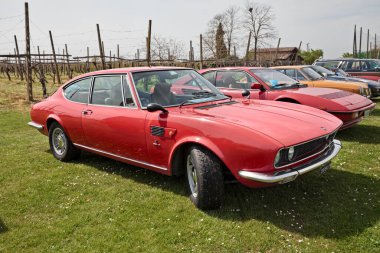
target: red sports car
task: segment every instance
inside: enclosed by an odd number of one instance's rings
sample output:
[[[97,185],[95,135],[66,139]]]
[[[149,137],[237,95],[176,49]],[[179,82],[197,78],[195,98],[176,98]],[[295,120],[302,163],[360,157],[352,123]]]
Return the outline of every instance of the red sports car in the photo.
[[[263,187],[290,182],[305,173],[318,169],[325,171],[328,167],[331,159],[335,157],[341,148],[340,142],[333,139],[342,122],[330,114],[313,108],[295,104],[256,100],[245,103],[234,101],[222,93],[195,71],[191,69],[156,67],[152,68],[132,68],[107,70],[89,73],[76,77],[62,86],[49,98],[32,106],[30,125],[49,137],[50,148],[55,158],[62,161],[78,158],[82,149],[91,152],[168,175],[186,175],[191,200],[198,208],[207,209],[220,207],[223,198],[224,178],[233,177],[243,184],[250,187]],[[180,89],[183,85],[176,87],[175,83],[184,78],[190,80],[180,94],[171,91]]]
[[[217,87],[225,94],[235,98],[242,98],[242,91],[246,89],[250,91],[250,97],[254,99],[267,100],[271,100],[301,104],[313,107],[329,112],[343,121],[343,124],[340,130],[347,128],[361,121],[364,116],[368,116],[371,110],[375,107],[375,103],[364,97],[350,92],[327,88],[309,88],[301,84],[276,70],[264,68],[240,67],[233,67],[231,68],[222,68],[204,69],[199,71],[204,77]]]

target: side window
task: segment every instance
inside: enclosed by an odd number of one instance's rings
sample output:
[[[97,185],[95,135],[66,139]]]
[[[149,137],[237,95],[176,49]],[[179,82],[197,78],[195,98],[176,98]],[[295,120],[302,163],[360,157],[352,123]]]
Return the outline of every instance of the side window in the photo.
[[[64,95],[67,99],[75,102],[84,103],[88,103],[89,90],[90,88],[91,82],[91,78],[86,78],[69,85],[64,90]]]
[[[217,73],[216,84],[217,87],[223,87],[241,89],[250,89],[250,86],[253,82],[258,83],[258,81],[250,75],[245,72],[241,71],[222,71]]]
[[[124,76],[123,79],[124,94],[125,102],[125,106],[128,107],[136,107],[136,105],[134,101],[130,87],[127,76]]]
[[[204,72],[203,77],[206,79],[211,83],[214,85],[215,85],[215,79],[216,71],[211,71],[206,73],[205,74]]]
[[[297,79],[295,80],[306,80],[302,73],[298,70],[297,71]]]
[[[350,71],[360,71],[361,67],[360,65],[360,61],[347,61],[347,64],[345,70]]]
[[[291,78],[296,79],[297,78],[296,75],[296,71],[293,69],[286,69],[285,71],[286,75],[290,77]]]
[[[91,103],[94,104],[99,105],[122,106],[124,105],[122,93],[121,77],[117,75],[113,76],[103,76],[95,77],[92,94]]]

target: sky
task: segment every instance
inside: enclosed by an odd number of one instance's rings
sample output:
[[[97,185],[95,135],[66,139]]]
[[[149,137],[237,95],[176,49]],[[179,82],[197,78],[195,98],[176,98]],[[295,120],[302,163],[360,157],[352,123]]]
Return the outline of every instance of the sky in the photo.
[[[32,53],[37,52],[37,46],[47,53],[51,53],[51,47],[49,39],[49,30],[52,31],[56,51],[61,52],[66,43],[70,54],[77,56],[86,56],[86,46],[90,46],[90,54],[98,54],[96,26],[99,23],[106,54],[116,51],[116,45],[120,44],[120,54],[128,58],[133,58],[137,48],[144,48],[148,27],[148,19],[152,20],[152,34],[175,39],[183,43],[187,52],[190,39],[192,39],[196,58],[199,57],[199,35],[207,30],[207,24],[212,17],[222,12],[232,5],[244,7],[248,0],[140,0],[136,1],[126,0],[110,0],[106,1],[94,0],[29,0],[29,7]],[[363,27],[363,50],[365,50],[367,29],[370,29],[370,39],[374,40],[374,32],[380,37],[380,0],[320,0],[316,1],[294,0],[256,0],[255,2],[266,4],[272,6],[275,19],[273,23],[276,28],[281,39],[281,46],[297,46],[302,40],[302,49],[306,51],[306,43],[313,49],[323,49],[325,58],[339,57],[345,52],[352,52],[353,29],[355,24],[359,27]],[[21,53],[25,51],[24,10],[24,1],[14,0],[0,0],[0,54],[7,54],[14,51],[14,39],[13,34],[17,36]],[[241,57],[247,44],[243,40],[238,52]],[[247,31],[238,31],[243,36]],[[271,43],[276,46],[277,41]]]

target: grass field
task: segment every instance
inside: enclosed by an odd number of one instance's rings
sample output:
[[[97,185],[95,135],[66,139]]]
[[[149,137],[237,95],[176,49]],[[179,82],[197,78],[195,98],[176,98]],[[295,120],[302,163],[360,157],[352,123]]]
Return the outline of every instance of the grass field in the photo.
[[[227,184],[225,203],[220,210],[205,212],[195,209],[186,195],[184,178],[172,178],[87,153],[77,162],[63,163],[54,159],[48,147],[48,139],[25,124],[29,121],[29,106],[23,99],[25,91],[23,82],[9,81],[1,77],[0,83],[0,252],[203,252],[380,252],[380,99],[376,100],[378,106],[371,116],[358,125],[337,135],[344,147],[333,163],[332,169],[322,175],[316,173],[305,176],[292,183],[267,189],[249,189],[237,184]],[[39,85],[35,85],[37,98],[41,98]],[[50,92],[56,87],[49,82],[48,87]]]

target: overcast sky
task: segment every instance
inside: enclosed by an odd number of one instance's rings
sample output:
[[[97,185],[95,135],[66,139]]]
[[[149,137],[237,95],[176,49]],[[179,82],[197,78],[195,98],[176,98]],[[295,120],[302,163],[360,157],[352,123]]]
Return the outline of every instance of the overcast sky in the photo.
[[[75,55],[86,55],[86,46],[90,46],[90,55],[98,52],[96,32],[96,23],[100,24],[106,52],[115,51],[116,44],[120,44],[121,54],[128,57],[133,57],[136,49],[144,46],[149,18],[153,21],[152,33],[171,38],[184,42],[187,51],[189,40],[194,40],[195,58],[199,57],[199,34],[206,32],[208,21],[215,15],[227,9],[230,5],[245,6],[246,0],[149,0],[107,0],[67,0],[63,1],[49,0],[30,0],[29,5],[32,46],[32,52],[37,52],[37,45],[46,52],[51,52],[48,30],[52,31],[56,46],[62,51],[64,44],[68,44],[69,52]],[[374,33],[380,34],[380,0],[320,0],[316,1],[294,0],[267,0],[257,2],[271,5],[276,17],[274,24],[281,39],[281,46],[298,46],[299,42],[303,41],[302,48],[306,50],[306,43],[310,43],[310,47],[323,49],[326,57],[340,57],[343,52],[352,51],[353,25],[362,26],[365,32],[369,29],[372,40]],[[0,54],[13,52],[14,46],[13,34],[17,35],[21,52],[25,51],[24,34],[24,1],[14,0],[0,0]],[[241,45],[246,46],[246,42],[242,40]],[[363,42],[363,50],[367,42]],[[244,52],[243,46],[239,51]]]

